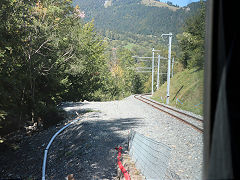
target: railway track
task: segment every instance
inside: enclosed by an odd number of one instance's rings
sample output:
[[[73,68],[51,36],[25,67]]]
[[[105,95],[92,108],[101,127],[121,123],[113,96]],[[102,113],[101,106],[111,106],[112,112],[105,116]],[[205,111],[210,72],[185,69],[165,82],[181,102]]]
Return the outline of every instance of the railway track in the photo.
[[[154,108],[163,112],[180,121],[189,126],[193,128],[201,133],[203,133],[203,120],[194,116],[191,115],[175,109],[165,105],[159,103],[152,100],[148,98],[144,97],[144,95],[134,95],[135,98],[153,107]]]

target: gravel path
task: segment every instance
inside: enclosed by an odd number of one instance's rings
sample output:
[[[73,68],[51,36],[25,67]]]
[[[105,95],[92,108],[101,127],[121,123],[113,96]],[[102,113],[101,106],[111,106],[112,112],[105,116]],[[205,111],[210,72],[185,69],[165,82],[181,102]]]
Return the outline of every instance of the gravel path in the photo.
[[[77,111],[80,115],[81,121],[69,127],[57,136],[49,150],[47,165],[47,179],[63,179],[69,174],[74,174],[75,179],[81,179],[86,180],[91,179],[114,179],[116,176],[116,163],[117,151],[113,148],[121,144],[126,149],[127,141],[127,137],[131,129],[153,139],[161,142],[169,146],[172,150],[168,168],[176,173],[182,179],[201,179],[203,142],[202,144],[202,134],[186,125],[172,118],[131,96],[120,101],[100,102],[66,103],[62,106],[68,113],[70,117],[74,116]],[[42,141],[38,144],[38,152],[41,147],[41,157],[36,157],[40,163],[35,163],[39,166],[42,162],[44,148],[57,130],[52,128],[51,133],[46,132],[39,135],[45,137],[46,141],[44,144]],[[41,171],[34,176],[38,180],[41,176]]]
[[[118,145],[126,145],[127,136],[130,130],[133,129],[145,135],[163,143],[172,148],[171,158],[169,162],[169,168],[177,174],[182,179],[201,179],[202,157],[203,144],[202,141],[202,134],[184,124],[145,104],[137,100],[132,96],[131,96],[121,101],[103,102],[87,102],[76,105],[73,103],[70,108],[67,104],[64,109],[70,112],[89,110],[93,111],[86,114],[83,118],[80,126],[76,125],[64,133],[73,133],[76,131],[81,139],[86,137],[88,144],[81,143],[80,147],[88,146],[89,149],[84,149],[84,161],[79,157],[81,164],[79,172],[69,171],[68,173],[76,174],[77,180],[78,178],[87,179],[112,179],[116,174],[115,164],[116,152],[113,148]],[[76,135],[73,136],[77,139],[75,141],[79,141]],[[75,163],[80,163],[76,158]],[[78,128],[81,130],[74,130]]]

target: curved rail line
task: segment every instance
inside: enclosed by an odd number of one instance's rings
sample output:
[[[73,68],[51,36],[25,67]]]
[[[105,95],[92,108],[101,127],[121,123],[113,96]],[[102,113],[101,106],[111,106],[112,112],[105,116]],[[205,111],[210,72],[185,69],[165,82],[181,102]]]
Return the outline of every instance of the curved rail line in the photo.
[[[142,96],[144,95],[134,95],[135,98],[155,108],[156,109],[161,111],[167,114],[184,123],[190,126],[196,130],[202,133],[203,133],[203,129],[192,123],[182,118],[175,114],[169,112],[163,109],[164,108],[166,108],[170,110],[175,112],[176,113],[183,115],[194,120],[198,122],[203,122],[203,120],[190,115],[185,113],[169,107],[158,103],[149,99],[148,99],[144,97]],[[163,108],[160,108],[161,107]]]
[[[170,107],[156,102],[144,97],[141,95],[140,97],[152,103],[157,105],[168,109],[175,112],[183,115],[193,119],[197,121],[202,122],[203,120],[197,117],[195,117],[191,115],[180,111],[172,108]]]

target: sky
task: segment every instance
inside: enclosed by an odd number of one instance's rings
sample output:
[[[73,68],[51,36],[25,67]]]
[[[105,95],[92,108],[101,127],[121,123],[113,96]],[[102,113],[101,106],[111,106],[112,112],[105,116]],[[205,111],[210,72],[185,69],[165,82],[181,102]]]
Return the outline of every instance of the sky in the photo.
[[[175,6],[176,4],[179,5],[181,7],[185,6],[192,2],[196,2],[200,0],[166,0],[166,2],[169,1],[173,3]]]

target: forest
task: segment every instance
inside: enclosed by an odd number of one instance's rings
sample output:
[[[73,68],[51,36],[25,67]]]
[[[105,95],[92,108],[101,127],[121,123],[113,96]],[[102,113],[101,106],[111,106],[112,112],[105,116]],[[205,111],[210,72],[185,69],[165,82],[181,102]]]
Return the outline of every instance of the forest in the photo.
[[[139,91],[140,81],[134,70],[135,69],[127,68],[133,66],[132,55],[127,49],[122,51],[122,57],[117,61],[123,61],[119,64],[109,62],[105,51],[107,44],[95,30],[93,21],[89,22],[84,22],[81,18],[81,12],[78,6],[72,7],[70,0],[64,1],[54,1],[50,0],[40,1],[31,1],[23,0],[19,1],[11,0],[4,0],[0,2],[0,16],[1,20],[0,31],[1,40],[0,47],[0,135],[6,134],[15,130],[21,129],[36,122],[45,127],[55,124],[63,118],[62,112],[57,108],[61,102],[68,101],[99,100],[107,100],[120,98]]]
[[[37,126],[45,128],[55,124],[64,118],[64,114],[59,107],[62,102],[71,101],[80,101],[89,100],[102,101],[120,99],[136,93],[150,92],[150,74],[137,73],[136,68],[140,64],[131,56],[138,55],[144,55],[151,56],[151,48],[154,47],[163,51],[163,56],[167,56],[167,46],[158,39],[153,30],[151,35],[146,35],[149,31],[134,26],[132,17],[128,17],[123,21],[132,25],[127,31],[119,29],[121,32],[108,29],[94,28],[99,26],[97,19],[87,21],[84,17],[83,8],[79,5],[75,4],[70,0],[60,0],[56,1],[50,0],[39,1],[17,0],[1,0],[0,5],[0,19],[1,19],[0,30],[0,137],[4,135],[37,123]],[[203,4],[199,11],[193,16],[187,20],[181,32],[179,31],[176,37],[172,52],[173,56],[177,56],[177,60],[179,64],[177,71],[181,71],[184,68],[203,68],[205,8]],[[141,14],[136,14],[136,18],[141,18]],[[146,23],[140,25],[147,28]],[[130,5],[129,8],[134,9],[135,7]],[[160,26],[159,22],[153,25]],[[141,12],[146,12],[143,8]],[[146,19],[145,21],[152,22]],[[118,27],[110,25],[112,27]]]
[[[128,33],[159,36],[163,33],[171,32],[175,35],[183,32],[182,26],[187,18],[193,16],[200,7],[200,3],[190,3],[187,7],[179,8],[175,11],[172,10],[166,7],[149,6],[142,4],[142,0],[112,0],[111,6],[104,7],[104,0],[90,0],[86,1],[80,0],[74,0],[72,5],[79,5],[86,15],[85,20],[88,21],[95,20],[95,25],[97,29],[106,31],[107,30],[113,31],[119,34],[124,33]],[[176,7],[171,5],[170,7]]]

